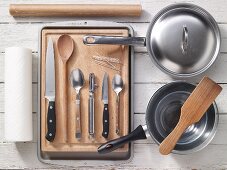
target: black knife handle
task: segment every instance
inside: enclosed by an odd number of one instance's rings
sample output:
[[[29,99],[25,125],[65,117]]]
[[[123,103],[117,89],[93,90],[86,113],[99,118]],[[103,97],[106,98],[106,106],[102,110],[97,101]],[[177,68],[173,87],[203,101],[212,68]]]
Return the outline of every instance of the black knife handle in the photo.
[[[48,107],[47,118],[47,130],[46,139],[51,142],[54,140],[56,132],[56,122],[55,107],[55,101],[49,101]]]
[[[104,104],[103,117],[103,129],[102,136],[105,138],[107,138],[109,133],[109,115],[108,104]]]

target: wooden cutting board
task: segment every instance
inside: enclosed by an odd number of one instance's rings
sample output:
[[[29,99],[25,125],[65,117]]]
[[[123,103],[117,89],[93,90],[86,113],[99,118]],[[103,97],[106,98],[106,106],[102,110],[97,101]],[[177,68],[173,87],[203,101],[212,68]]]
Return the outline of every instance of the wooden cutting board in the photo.
[[[41,100],[41,151],[48,152],[96,152],[99,145],[107,141],[118,137],[115,132],[115,103],[116,95],[111,86],[112,79],[115,74],[120,74],[124,82],[124,88],[120,95],[120,111],[119,115],[120,119],[120,127],[121,135],[126,135],[129,131],[129,103],[129,93],[130,89],[129,85],[130,69],[129,47],[118,45],[102,45],[88,46],[84,45],[82,40],[84,36],[90,34],[97,35],[128,36],[128,29],[86,29],[82,28],[66,29],[60,29],[43,29],[41,36],[41,75],[41,88],[40,92]],[[52,38],[54,43],[56,84],[56,136],[54,142],[49,142],[44,138],[47,131],[47,126],[46,122],[47,114],[47,106],[48,102],[45,98],[45,69],[46,53],[48,38]],[[63,64],[60,58],[57,48],[57,40],[61,34],[68,34],[73,38],[75,47],[72,55],[67,63],[67,81],[66,85],[67,99],[67,103],[62,100],[61,86],[63,82],[61,80],[62,66]],[[69,78],[71,71],[76,68],[81,69],[84,75],[85,80],[85,84],[81,91],[81,113],[82,135],[81,141],[75,138],[75,118],[76,106],[75,102],[76,94],[70,83]],[[110,130],[108,139],[102,138],[102,126],[103,104],[101,99],[102,89],[102,81],[105,72],[109,73],[109,103],[110,125]],[[95,92],[95,139],[90,139],[88,131],[88,118],[89,78],[89,73],[95,73],[98,87]],[[97,64],[92,57],[97,56],[113,57],[120,60],[120,64],[115,65],[119,71]],[[67,126],[67,141],[62,140],[64,137],[64,123],[60,117],[65,116],[67,119],[66,128]],[[128,144],[116,151],[117,152],[128,152],[129,146]],[[61,108],[64,103],[67,108],[67,113],[62,113]]]

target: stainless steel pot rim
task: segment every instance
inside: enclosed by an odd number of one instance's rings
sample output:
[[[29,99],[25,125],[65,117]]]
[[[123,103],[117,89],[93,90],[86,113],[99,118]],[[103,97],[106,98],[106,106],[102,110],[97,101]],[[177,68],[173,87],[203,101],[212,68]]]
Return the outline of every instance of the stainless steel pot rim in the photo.
[[[219,53],[221,44],[221,34],[218,26],[214,18],[204,9],[196,5],[188,3],[180,3],[176,4],[170,5],[164,8],[155,15],[154,18],[149,25],[147,32],[146,39],[146,45],[150,57],[154,64],[161,70],[165,73],[170,75],[171,76],[175,77],[182,78],[192,77],[200,74],[206,71],[215,61]],[[211,24],[210,24],[215,32],[217,40],[216,49],[211,61],[210,59],[210,61],[206,66],[199,70],[191,73],[177,73],[172,71],[161,65],[154,55],[153,48],[151,48],[150,43],[147,43],[148,42],[150,42],[151,32],[152,34],[152,29],[155,24],[160,17],[167,12],[171,11],[172,10],[179,9],[187,9],[195,11],[199,13],[205,17]]]
[[[196,147],[192,148],[192,149],[180,151],[178,150],[173,150],[171,153],[184,155],[189,154],[200,151],[201,150],[207,146],[212,140],[214,137],[216,133],[219,120],[218,108],[217,107],[216,102],[213,102],[213,105],[215,116],[214,126],[213,126],[212,130],[206,140],[202,143]],[[163,89],[168,85],[173,85],[179,83],[186,83],[195,86],[195,84],[189,83],[185,81],[175,81],[170,83],[169,83],[161,87],[154,93],[149,102],[148,105],[149,106],[155,96]],[[160,145],[160,143],[153,135],[149,130],[149,128],[147,128],[146,132],[147,136],[149,136],[154,140],[156,144]],[[147,119],[146,117],[146,124],[148,124]],[[147,109],[146,114],[148,114],[148,111]],[[148,109],[148,106],[147,108]]]

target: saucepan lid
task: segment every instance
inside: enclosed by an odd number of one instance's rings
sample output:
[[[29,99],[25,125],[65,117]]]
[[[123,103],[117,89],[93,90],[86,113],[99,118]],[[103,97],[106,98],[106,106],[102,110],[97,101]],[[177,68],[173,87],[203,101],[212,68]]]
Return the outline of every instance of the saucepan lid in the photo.
[[[213,18],[208,12],[201,8],[197,6],[190,4],[178,4],[169,6],[160,11],[155,17],[151,23],[148,29],[146,38],[147,44],[147,48],[150,55],[155,64],[163,71],[171,75],[180,77],[181,76],[185,77],[199,74],[209,68],[215,60],[219,52],[220,46],[220,32],[217,24]]]

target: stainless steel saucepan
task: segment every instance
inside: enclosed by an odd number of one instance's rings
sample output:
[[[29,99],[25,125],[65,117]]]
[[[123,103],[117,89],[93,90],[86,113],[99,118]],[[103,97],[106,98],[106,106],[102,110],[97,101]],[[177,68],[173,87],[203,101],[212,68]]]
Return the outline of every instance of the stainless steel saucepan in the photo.
[[[220,32],[217,24],[213,17],[206,11],[200,7],[192,4],[177,4],[166,7],[157,14],[149,25],[146,37],[116,37],[104,36],[88,35],[83,38],[84,44],[90,45],[99,44],[117,44],[137,46],[146,46],[148,52],[150,57],[157,67],[169,75],[176,77],[189,77],[197,75],[208,69],[214,62],[217,57],[219,52],[221,39],[220,36]]]
[[[107,153],[112,151],[131,141],[142,139],[146,139],[150,135],[158,145],[162,142],[174,128],[178,122],[180,115],[180,110],[183,104],[189,96],[194,89],[195,85],[180,81],[167,84],[162,87],[154,94],[150,100],[147,108],[145,117],[146,121],[146,125],[140,125],[133,131],[127,135],[111,141],[109,141],[98,148],[98,153]],[[215,134],[217,128],[219,116],[217,110],[216,105],[217,104],[213,103],[198,123],[192,125],[187,128],[183,134],[172,152],[180,154],[186,154],[201,150],[212,140]]]

